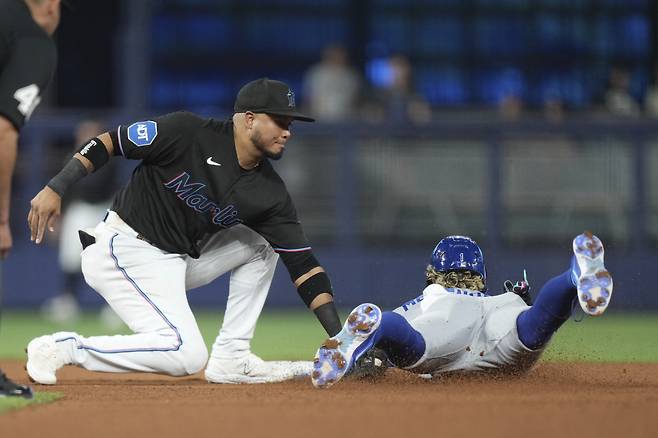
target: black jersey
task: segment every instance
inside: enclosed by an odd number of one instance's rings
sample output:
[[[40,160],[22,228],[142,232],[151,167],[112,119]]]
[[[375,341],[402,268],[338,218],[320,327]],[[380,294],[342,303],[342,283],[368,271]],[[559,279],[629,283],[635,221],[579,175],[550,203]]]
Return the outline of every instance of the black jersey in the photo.
[[[20,130],[41,100],[41,92],[49,83],[55,70],[57,54],[54,42],[44,30],[34,21],[28,8],[23,0],[0,0],[0,115],[4,116],[14,125],[16,129]]]
[[[215,233],[238,224],[244,224],[263,236],[277,252],[305,251],[310,249],[297,217],[293,203],[283,182],[266,158],[254,170],[246,171],[239,166],[234,142],[232,121],[205,119],[188,112],[179,112],[119,127],[113,137],[117,139],[116,152],[129,159],[139,159],[143,162],[136,168],[129,182],[115,197],[112,208],[122,219],[154,245],[167,252],[186,253],[195,258],[200,256],[198,242],[208,233]]]

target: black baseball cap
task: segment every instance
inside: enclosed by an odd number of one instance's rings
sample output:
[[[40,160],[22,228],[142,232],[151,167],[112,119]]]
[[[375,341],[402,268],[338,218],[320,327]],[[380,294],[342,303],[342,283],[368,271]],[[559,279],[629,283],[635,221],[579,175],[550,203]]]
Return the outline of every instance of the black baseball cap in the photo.
[[[250,82],[243,86],[239,91],[236,98],[234,106],[234,113],[240,113],[250,111],[256,113],[264,113],[291,117],[297,120],[314,123],[315,119],[302,114],[296,110],[294,93],[288,85],[283,82],[265,78],[261,78]]]

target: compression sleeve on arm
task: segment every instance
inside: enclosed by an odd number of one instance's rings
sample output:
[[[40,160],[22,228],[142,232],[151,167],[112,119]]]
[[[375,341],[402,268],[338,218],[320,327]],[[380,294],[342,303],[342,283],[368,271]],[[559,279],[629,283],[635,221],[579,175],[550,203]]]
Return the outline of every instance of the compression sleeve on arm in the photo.
[[[72,158],[59,173],[46,184],[61,197],[62,197],[67,190],[76,182],[88,174],[87,170],[80,160],[76,158]]]
[[[290,277],[293,282],[314,268],[320,266],[318,261],[313,254],[311,250],[307,250],[299,252],[282,252],[274,250],[279,254],[289,273]]]
[[[316,273],[303,281],[303,282],[297,286],[298,293],[308,308],[315,298],[322,293],[327,293],[333,296],[332,286],[328,276],[324,271]]]
[[[300,278],[312,274],[299,283],[297,289],[300,296],[308,308],[318,295],[326,293],[333,296],[332,286],[329,277],[323,269],[315,273],[311,273],[312,270],[321,266],[310,250],[292,253],[282,252],[279,253],[290,274],[292,280],[297,283]],[[333,336],[339,332],[342,327],[334,302],[333,301],[323,304],[312,310],[329,336]]]
[[[332,286],[328,276],[321,267],[319,263],[310,250],[294,253],[279,253],[290,274],[291,279],[297,286],[298,293],[308,308],[312,302],[319,294],[326,293],[333,295]],[[319,268],[317,272],[312,272],[315,268]]]

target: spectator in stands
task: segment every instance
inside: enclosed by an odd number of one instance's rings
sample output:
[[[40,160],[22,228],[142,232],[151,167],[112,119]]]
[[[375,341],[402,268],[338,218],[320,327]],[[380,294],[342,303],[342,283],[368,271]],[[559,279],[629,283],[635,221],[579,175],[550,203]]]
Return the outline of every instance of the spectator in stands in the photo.
[[[612,68],[609,79],[609,83],[605,95],[605,107],[609,113],[619,116],[638,116],[640,113],[640,107],[638,103],[633,97],[630,92],[630,76],[627,69],[618,66]]]
[[[369,112],[374,112],[379,118],[383,118],[389,122],[395,122],[428,123],[431,119],[431,109],[425,98],[415,90],[413,79],[413,73],[411,63],[404,55],[393,55],[388,60],[389,73],[390,79],[386,85],[374,92],[374,108],[370,108]]]
[[[646,115],[654,118],[658,118],[658,62],[654,66],[653,79],[652,84],[647,90],[645,97],[645,103],[644,107]]]
[[[518,120],[521,116],[523,112],[523,102],[521,98],[516,94],[510,93],[501,98],[498,104],[498,112],[501,117],[507,121],[511,121]]]
[[[563,99],[558,96],[552,96],[545,99],[543,103],[543,113],[546,120],[553,123],[558,123],[563,121],[565,117],[565,103]]]
[[[324,49],[321,61],[311,67],[305,75],[303,88],[305,101],[308,111],[322,121],[333,122],[346,120],[352,117],[358,104],[359,95],[362,81],[360,76],[357,72],[349,63],[348,54],[345,48],[339,45],[330,45]]]

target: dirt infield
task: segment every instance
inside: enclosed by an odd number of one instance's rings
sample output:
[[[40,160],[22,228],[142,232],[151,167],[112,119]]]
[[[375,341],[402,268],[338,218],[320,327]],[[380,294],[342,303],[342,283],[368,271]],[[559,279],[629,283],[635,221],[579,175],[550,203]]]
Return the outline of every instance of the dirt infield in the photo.
[[[379,383],[345,381],[328,390],[315,390],[307,380],[265,385],[212,385],[205,382],[201,375],[179,378],[142,374],[103,374],[67,367],[58,374],[59,384],[53,387],[37,386],[37,390],[62,392],[65,398],[52,404],[32,407],[0,416],[0,436],[5,437],[195,437],[302,437],[306,438],[351,436],[368,437],[452,437],[461,436],[504,437],[656,437],[658,433],[658,364],[568,364],[542,363],[526,377],[509,379],[459,378],[425,381],[400,371],[390,371]],[[3,361],[0,365],[12,378],[25,383],[27,378],[21,362]]]

